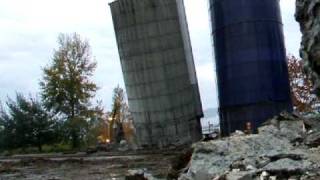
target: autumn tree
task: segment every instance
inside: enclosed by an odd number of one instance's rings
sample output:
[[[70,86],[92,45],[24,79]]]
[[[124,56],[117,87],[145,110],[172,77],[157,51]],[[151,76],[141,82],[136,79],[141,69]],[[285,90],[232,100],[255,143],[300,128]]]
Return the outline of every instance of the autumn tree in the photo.
[[[117,142],[119,142],[123,137],[122,117],[122,115],[123,107],[125,103],[124,99],[125,100],[124,90],[119,86],[115,87],[117,88],[114,88],[113,92],[112,109],[109,115],[111,119],[110,126],[110,128],[116,127],[116,129],[110,129],[112,133],[113,140]]]
[[[303,62],[299,59],[291,55],[287,57],[288,62],[289,78],[291,88],[292,98],[293,103],[295,111],[302,113],[305,112],[309,112],[313,111],[316,107],[317,104],[319,104],[319,100],[316,95],[312,93],[313,86],[312,82],[310,78],[303,70]]]
[[[99,101],[95,107],[93,111],[94,113],[93,115],[88,122],[88,132],[86,136],[86,142],[87,146],[91,146],[96,145],[99,136],[107,134],[103,131],[106,131],[106,123],[107,117],[106,119],[104,111],[101,100]],[[105,136],[104,139],[106,138]]]
[[[122,122],[123,119],[122,118],[123,109],[126,104],[125,99],[125,94],[123,89],[119,86],[117,86],[113,91],[113,99],[112,108],[111,115],[112,113],[112,118],[119,122]]]
[[[88,119],[92,117],[94,113],[90,100],[94,97],[97,90],[97,85],[89,78],[91,78],[96,67],[96,63],[92,57],[89,43],[81,38],[78,34],[75,33],[70,35],[66,34],[61,34],[58,38],[59,47],[54,52],[51,64],[43,69],[44,76],[40,84],[42,92],[42,98],[46,107],[56,113],[65,120],[65,132],[67,139],[71,141],[73,147],[75,148],[79,147],[81,143],[84,139],[87,131],[88,123]]]
[[[124,90],[119,86],[118,85],[115,89],[114,87],[113,94],[112,109],[109,115],[112,120],[110,124],[112,128],[115,124],[116,129],[113,133],[113,139],[118,142],[122,139],[124,139],[125,134],[124,133],[129,130],[127,129],[122,129],[127,126],[132,122],[128,122],[131,120],[131,117],[126,99],[126,95]]]

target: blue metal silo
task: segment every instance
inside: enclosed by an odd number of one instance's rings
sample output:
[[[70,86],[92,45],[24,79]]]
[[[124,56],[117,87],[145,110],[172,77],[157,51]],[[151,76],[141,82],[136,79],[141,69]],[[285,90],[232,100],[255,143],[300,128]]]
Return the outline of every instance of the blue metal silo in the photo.
[[[210,0],[210,8],[212,27],[212,34],[215,53],[220,111],[220,123],[222,134],[227,135],[236,130],[243,130],[249,121],[254,130],[265,121],[284,110],[292,111],[292,107],[286,59],[286,53],[284,41],[283,28],[279,0]]]

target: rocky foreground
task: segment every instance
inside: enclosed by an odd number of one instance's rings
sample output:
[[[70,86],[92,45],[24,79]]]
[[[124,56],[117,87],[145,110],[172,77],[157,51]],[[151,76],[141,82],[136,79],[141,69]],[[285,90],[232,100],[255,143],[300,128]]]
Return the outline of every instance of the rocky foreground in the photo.
[[[246,135],[239,131],[234,134],[230,137],[207,142],[199,142],[193,146],[194,150],[190,163],[185,172],[178,178],[181,180],[205,180],[209,179],[220,180],[273,180],[277,179],[306,180],[320,180],[320,121],[315,118],[303,118],[283,113],[283,114],[269,121],[259,128],[259,134]]]

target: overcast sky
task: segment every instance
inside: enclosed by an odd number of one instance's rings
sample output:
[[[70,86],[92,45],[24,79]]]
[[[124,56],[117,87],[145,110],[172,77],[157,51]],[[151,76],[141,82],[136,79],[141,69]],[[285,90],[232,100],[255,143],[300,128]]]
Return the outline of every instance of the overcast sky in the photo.
[[[34,95],[39,92],[39,81],[42,75],[41,68],[49,63],[54,49],[58,46],[56,40],[59,33],[69,33],[76,32],[88,40],[92,47],[92,51],[98,63],[94,78],[95,81],[100,88],[97,94],[97,99],[101,99],[108,110],[111,103],[112,89],[119,84],[124,87],[123,81],[117,48],[110,11],[108,5],[111,0],[0,0],[0,100],[4,101],[7,96],[13,97],[15,92],[30,93]],[[185,0],[186,9],[194,55],[203,105],[205,109],[217,107],[217,101],[215,76],[210,33],[210,27],[208,13],[207,0]],[[300,41],[300,33],[298,25],[294,20],[295,0],[281,0],[281,4],[287,48],[288,53],[298,56],[298,52]]]

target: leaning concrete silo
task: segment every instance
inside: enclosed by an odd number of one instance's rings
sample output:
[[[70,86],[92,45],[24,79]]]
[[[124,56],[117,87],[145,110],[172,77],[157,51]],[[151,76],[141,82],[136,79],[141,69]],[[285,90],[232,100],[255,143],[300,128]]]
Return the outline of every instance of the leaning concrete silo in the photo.
[[[212,32],[215,55],[218,84],[220,123],[222,134],[227,135],[236,130],[244,130],[247,123],[249,122],[254,130],[265,121],[284,110],[292,111],[292,107],[288,77],[282,20],[279,4],[279,0],[210,0],[210,10],[212,25]]]
[[[129,107],[133,117],[138,139],[141,146],[156,147],[164,147],[173,144],[181,144],[190,143],[198,140],[202,137],[201,130],[200,119],[203,115],[195,69],[186,18],[183,0],[116,0],[110,4],[123,74],[129,103]]]

